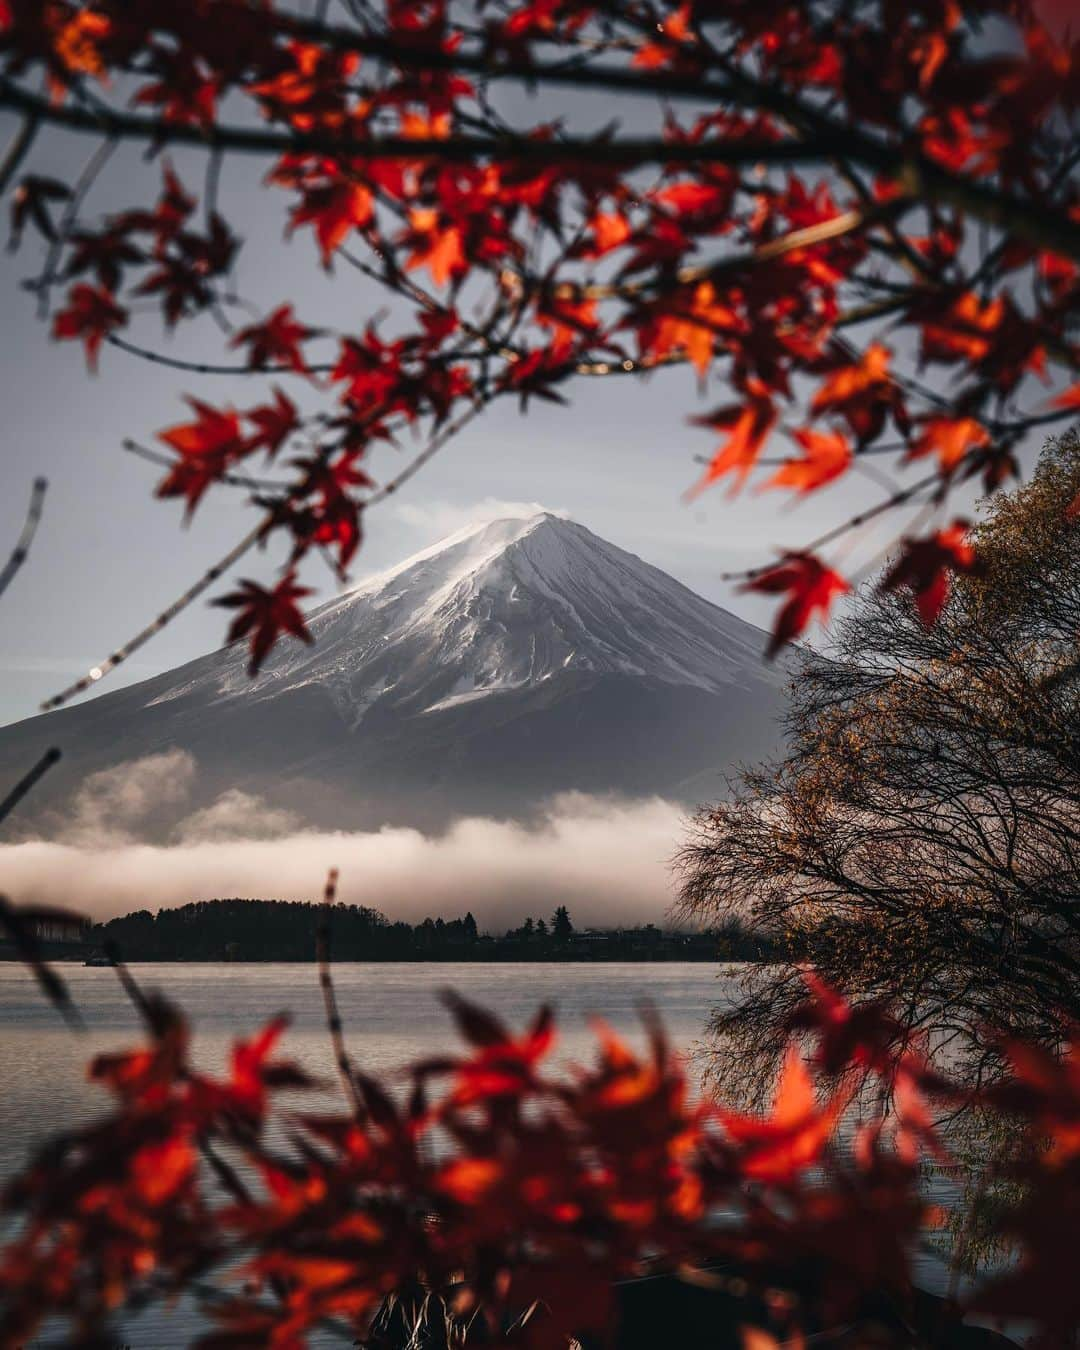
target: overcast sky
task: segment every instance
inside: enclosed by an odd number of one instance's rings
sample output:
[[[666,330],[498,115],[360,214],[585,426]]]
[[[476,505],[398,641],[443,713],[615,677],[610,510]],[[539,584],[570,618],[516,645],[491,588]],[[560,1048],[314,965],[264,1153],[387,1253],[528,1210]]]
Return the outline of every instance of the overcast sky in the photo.
[[[125,640],[245,532],[253,518],[241,495],[211,494],[184,530],[178,502],[157,502],[151,493],[160,471],[125,454],[120,443],[129,436],[153,445],[154,432],[186,418],[182,396],[193,392],[214,403],[253,404],[269,382],[243,376],[205,377],[153,366],[114,349],[103,349],[98,376],[88,376],[78,343],[53,344],[22,281],[40,267],[42,252],[34,239],[17,255],[0,257],[4,455],[0,461],[0,553],[18,534],[33,477],[44,473],[51,482],[44,520],[31,558],[6,596],[0,651],[0,723],[21,718]],[[704,390],[688,368],[675,367],[646,379],[578,380],[569,409],[534,401],[525,417],[508,400],[490,410],[391,502],[372,512],[354,576],[389,566],[480,512],[486,515],[532,502],[559,510],[665,570],[701,594],[762,625],[770,624],[775,603],[739,593],[718,579],[723,571],[764,560],[775,548],[802,544],[881,491],[858,473],[793,508],[785,493],[745,492],[733,502],[721,485],[688,506],[681,496],[700,471],[692,457],[716,448],[708,434],[687,425],[687,418],[728,397],[716,376]],[[240,290],[265,312],[290,299],[303,321],[360,330],[385,303],[384,294],[341,262],[328,277],[320,269],[309,230],[287,243],[281,235],[289,196],[259,183],[265,164],[235,158],[226,163],[220,205],[246,243],[239,264]],[[199,602],[110,678],[102,690],[151,675],[220,645],[225,626],[223,613]],[[134,147],[121,147],[110,162],[83,211],[87,217],[151,200],[159,176]],[[191,324],[170,340],[153,314],[135,332],[146,345],[195,359],[222,359],[221,333],[210,324]],[[35,152],[33,170],[73,179],[95,147],[91,137],[44,135]],[[856,539],[854,554],[831,554],[836,564],[849,568],[881,546],[884,534]],[[175,164],[192,189],[201,189],[202,156],[180,154]],[[280,554],[245,559],[238,572],[268,581]],[[379,450],[370,465],[377,479],[390,473],[409,448]],[[336,583],[319,561],[305,573],[326,599]],[[290,380],[289,393],[312,408],[318,399]],[[633,130],[641,114],[629,106],[619,111]],[[0,119],[0,146],[13,131],[11,120]],[[786,450],[782,437],[773,437],[772,454]]]

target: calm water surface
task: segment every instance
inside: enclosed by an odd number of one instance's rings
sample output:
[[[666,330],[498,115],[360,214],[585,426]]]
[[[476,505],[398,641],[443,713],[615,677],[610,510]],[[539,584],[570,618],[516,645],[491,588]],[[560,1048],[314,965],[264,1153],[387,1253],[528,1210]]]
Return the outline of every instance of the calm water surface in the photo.
[[[389,1079],[415,1059],[461,1046],[438,994],[449,986],[492,1009],[515,1029],[524,1027],[542,1002],[555,1004],[560,1032],[555,1058],[578,1063],[590,1060],[594,1042],[588,1019],[598,1014],[634,1045],[645,1045],[638,1008],[647,999],[659,1009],[673,1044],[686,1054],[693,1080],[703,1066],[704,1030],[710,1009],[734,999],[742,966],[695,963],[528,964],[374,963],[336,965],[334,977],[350,1050],[362,1069]],[[80,1035],[69,1030],[20,965],[0,962],[0,1183],[56,1130],[89,1120],[108,1107],[108,1095],[86,1081],[85,1067],[90,1054],[133,1046],[141,1037],[138,1019],[111,970],[61,966],[88,1029]],[[338,1090],[314,964],[215,965],[162,963],[135,965],[132,972],[144,988],[162,990],[186,1011],[194,1026],[194,1058],[199,1067],[213,1071],[224,1067],[233,1039],[250,1034],[272,1015],[285,1010],[294,1016],[281,1051]],[[199,1320],[189,1303],[170,1309],[154,1309],[120,1327],[118,1343],[136,1350],[167,1350],[188,1345],[199,1329]],[[941,1287],[945,1274],[934,1257],[917,1260],[918,1279],[929,1287]],[[945,1204],[951,1199],[952,1185],[939,1183],[930,1189]],[[312,1345],[342,1345],[341,1340],[318,1337]],[[47,1337],[35,1345],[62,1345]]]
[[[637,1008],[647,998],[659,1009],[674,1045],[689,1052],[700,1042],[710,1008],[732,997],[739,966],[717,967],[707,963],[599,964],[372,963],[335,966],[335,982],[351,1052],[361,1068],[379,1075],[391,1075],[419,1057],[460,1046],[437,994],[449,986],[492,1009],[515,1028],[523,1027],[543,1001],[555,1004],[560,1032],[556,1057],[580,1062],[589,1058],[593,1041],[587,1019],[598,1014],[634,1044],[644,1044]],[[0,1181],[13,1173],[35,1147],[60,1128],[90,1119],[108,1107],[108,1096],[84,1078],[90,1054],[134,1045],[141,1035],[138,1020],[111,970],[61,966],[88,1028],[84,1034],[70,1032],[19,964],[0,962]],[[282,1051],[331,1083],[335,1081],[316,969],[312,964],[218,965],[160,963],[135,965],[132,972],[145,988],[158,988],[185,1008],[195,1028],[195,1061],[206,1070],[222,1067],[234,1038],[248,1035],[272,1014],[288,1009],[294,1019]],[[167,1350],[189,1344],[197,1324],[191,1308],[182,1304],[172,1311],[155,1309],[122,1328],[122,1342],[140,1350]]]
[[[637,1008],[647,998],[659,1008],[674,1045],[688,1050],[700,1042],[710,1007],[731,997],[739,967],[715,967],[708,963],[596,964],[371,963],[337,965],[333,974],[350,1047],[358,1064],[368,1072],[388,1075],[422,1056],[460,1046],[438,993],[449,986],[493,1009],[513,1027],[523,1028],[542,1002],[555,1004],[559,1028],[558,1057],[571,1060],[588,1057],[593,1038],[587,1020],[598,1013],[632,1041],[643,1043]],[[7,1174],[60,1123],[86,1119],[106,1104],[106,1095],[85,1080],[85,1060],[94,1052],[131,1046],[140,1036],[139,1020],[110,969],[60,966],[88,1028],[83,1035],[69,1030],[20,964],[0,962],[0,1176]],[[334,1077],[316,968],[313,964],[242,965],[146,963],[131,968],[146,989],[158,989],[180,1004],[194,1024],[196,1062],[207,1069],[221,1066],[235,1037],[249,1035],[273,1014],[287,1009],[294,1017],[282,1051],[318,1074]]]

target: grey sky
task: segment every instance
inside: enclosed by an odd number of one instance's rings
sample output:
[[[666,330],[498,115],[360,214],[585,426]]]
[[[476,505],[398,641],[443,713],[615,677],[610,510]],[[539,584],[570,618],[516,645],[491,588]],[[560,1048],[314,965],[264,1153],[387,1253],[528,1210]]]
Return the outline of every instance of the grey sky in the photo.
[[[6,596],[0,651],[0,723],[25,716],[139,628],[232,544],[254,519],[241,494],[210,494],[187,531],[180,526],[181,507],[151,496],[159,471],[124,454],[120,443],[129,436],[153,445],[153,432],[185,419],[184,393],[195,393],[215,403],[252,404],[270,382],[252,377],[203,377],[154,366],[106,347],[97,378],[88,376],[78,344],[53,344],[20,282],[40,267],[41,248],[32,239],[19,255],[0,258],[4,455],[0,464],[0,553],[20,528],[33,476],[43,472],[51,481],[45,516],[32,557]],[[568,409],[535,401],[524,418],[509,401],[495,407],[430,465],[396,500],[372,512],[354,576],[389,565],[460,524],[477,504],[490,513],[491,501],[534,502],[558,509],[669,572],[701,594],[766,627],[775,603],[739,593],[718,579],[723,570],[764,560],[776,546],[798,546],[881,491],[858,473],[792,509],[785,493],[745,491],[733,502],[722,485],[687,507],[680,496],[698,474],[691,456],[711,452],[716,443],[685,420],[726,398],[722,382],[715,375],[702,393],[692,371],[679,367],[640,379],[578,380]],[[239,263],[240,289],[265,312],[290,299],[304,322],[359,329],[385,304],[384,294],[341,262],[330,277],[321,272],[309,231],[286,244],[281,236],[288,196],[259,184],[266,164],[230,159],[222,183],[221,207],[246,242]],[[108,689],[158,672],[221,644],[226,616],[199,602],[108,680]],[[120,147],[86,205],[86,216],[151,199],[160,175],[133,147]],[[209,321],[182,327],[175,340],[162,335],[159,319],[151,315],[132,334],[145,345],[194,359],[221,359],[222,335]],[[89,138],[50,136],[35,153],[33,170],[74,178],[95,146]],[[855,553],[829,555],[849,570],[882,545],[881,532],[856,541]],[[180,154],[173,161],[190,188],[201,191],[202,157]],[[280,553],[244,560],[238,574],[270,578]],[[336,583],[319,561],[304,574],[326,599]],[[399,453],[385,448],[370,463],[376,479],[391,473]],[[788,442],[776,435],[769,453],[784,453]],[[287,390],[300,401],[304,386],[290,379]],[[0,117],[0,146],[14,126]],[[969,506],[972,497],[959,493],[954,506]]]

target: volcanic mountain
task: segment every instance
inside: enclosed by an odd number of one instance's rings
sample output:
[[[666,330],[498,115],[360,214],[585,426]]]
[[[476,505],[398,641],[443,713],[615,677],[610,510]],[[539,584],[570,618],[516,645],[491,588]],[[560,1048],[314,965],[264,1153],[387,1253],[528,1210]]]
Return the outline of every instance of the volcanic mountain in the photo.
[[[371,828],[386,823],[438,827],[466,813],[525,818],[557,791],[652,795],[693,802],[722,791],[724,772],[741,759],[756,759],[777,745],[785,674],[762,663],[766,635],[578,524],[548,513],[502,520],[461,531],[316,609],[311,616],[312,647],[284,638],[254,681],[246,675],[246,645],[226,647],[152,679],[0,730],[0,781],[13,781],[51,744],[65,756],[17,815],[23,826],[58,808],[94,771],[174,748],[191,753],[197,765],[197,798],[208,803],[228,789],[242,789],[324,827]]]

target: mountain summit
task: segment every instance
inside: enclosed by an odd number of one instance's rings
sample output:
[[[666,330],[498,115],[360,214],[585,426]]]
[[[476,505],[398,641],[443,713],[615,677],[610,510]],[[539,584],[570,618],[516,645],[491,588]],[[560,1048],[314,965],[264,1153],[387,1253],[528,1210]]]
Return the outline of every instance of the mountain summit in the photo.
[[[665,795],[689,801],[716,791],[736,758],[757,757],[776,743],[784,674],[763,664],[764,633],[699,597],[662,572],[568,519],[542,512],[465,529],[316,609],[309,620],[314,646],[282,641],[253,681],[246,673],[246,646],[230,646],[142,683],[0,731],[0,769],[8,776],[24,769],[48,744],[60,744],[65,756],[35,804],[53,806],[91,772],[168,749],[187,750],[196,760],[200,798],[239,788],[301,813],[311,823],[369,828],[388,822],[437,827],[467,812],[524,817],[559,790]]]

